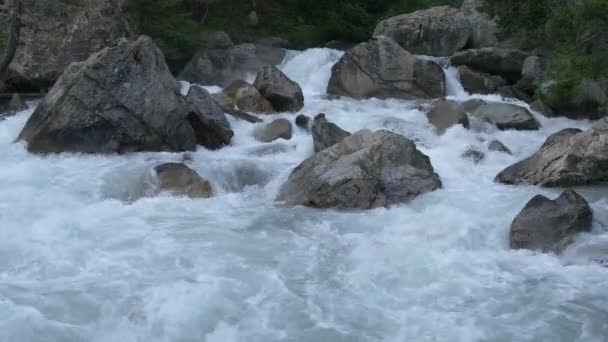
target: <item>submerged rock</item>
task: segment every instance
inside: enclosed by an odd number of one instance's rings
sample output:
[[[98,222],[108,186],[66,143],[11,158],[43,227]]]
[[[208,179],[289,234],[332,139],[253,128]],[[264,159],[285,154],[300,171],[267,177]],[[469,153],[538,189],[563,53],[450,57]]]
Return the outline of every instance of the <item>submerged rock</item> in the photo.
[[[566,129],[550,136],[538,151],[530,157],[507,168],[498,174],[494,181],[507,184],[530,184],[551,187],[563,187],[599,183],[608,181],[608,132],[592,129],[584,132],[577,129]]]
[[[178,195],[194,198],[207,198],[213,196],[212,188],[209,182],[201,177],[198,173],[184,164],[178,163],[167,163],[155,167],[154,169],[158,182],[158,192],[165,191]]]
[[[301,163],[292,173],[280,190],[277,200],[284,202],[288,205],[301,205],[319,208],[365,209],[388,206],[409,201],[421,194],[441,188],[441,182],[437,174],[435,174],[429,158],[420,152],[412,141],[398,134],[382,130],[375,132],[368,130],[362,130],[346,138],[340,142],[314,155]]]
[[[176,151],[193,150],[196,145],[196,137],[187,117],[190,109],[180,94],[180,87],[169,71],[162,54],[150,38],[143,36],[134,41],[121,40],[116,46],[102,50],[84,62],[72,64],[64,73],[45,97],[27,122],[18,139],[28,142],[28,151],[43,153],[75,152],[88,153],[121,153],[139,151]]]
[[[511,155],[513,155],[512,154],[511,150],[504,145],[501,141],[497,140],[494,140],[489,143],[488,148],[489,151],[492,151],[504,153]]]
[[[437,56],[449,56],[461,49],[464,48],[471,35],[471,29],[469,23],[461,10],[445,6],[440,6],[405,14],[400,15],[383,20],[376,27],[373,34],[374,37],[385,36],[395,41],[405,49],[415,54]]]
[[[338,143],[352,134],[341,129],[340,127],[326,119],[325,114],[320,114],[315,117],[311,130],[315,152],[319,152]]]
[[[388,98],[411,99],[444,97],[446,90],[445,76],[441,66],[431,61],[418,59],[389,38],[383,37],[376,37],[367,42],[358,45],[344,54],[342,58],[333,66],[327,92],[332,95],[348,96],[357,99],[375,97],[383,99]]]
[[[218,149],[224,146],[229,145],[234,134],[223,110],[213,99],[209,93],[204,89],[198,86],[194,86],[189,89],[186,99],[190,107],[190,111],[188,115],[188,120],[195,133],[197,144],[201,145],[209,149]]]
[[[523,66],[528,54],[519,50],[498,48],[494,47],[487,47],[485,48],[467,50],[456,53],[451,58],[451,64],[458,66],[464,65],[474,70],[480,71],[488,74],[500,76],[513,84],[522,78],[522,74]]]
[[[511,104],[505,103],[491,102],[493,103],[485,103],[479,106],[471,112],[472,116],[491,123],[501,130],[507,130],[511,129],[520,130],[538,130],[540,126],[539,122],[534,117],[526,108]]]
[[[287,140],[291,139],[292,135],[292,126],[288,119],[281,118],[275,120],[269,124],[259,127],[255,129],[253,134],[255,139],[261,142],[269,143],[276,140],[281,138]]]
[[[285,74],[275,67],[271,66],[264,66],[258,73],[255,80],[254,85],[265,98],[271,103],[273,108],[279,112],[290,112],[297,111],[303,108],[304,104],[304,96],[302,90],[298,84],[287,77]]]
[[[246,112],[259,113],[270,113],[274,111],[271,103],[265,98],[261,94],[256,87],[244,81],[238,80],[231,83],[228,87],[224,89],[223,93],[227,95],[236,105],[238,109]]]
[[[474,146],[469,146],[461,155],[462,159],[468,160],[474,163],[474,164],[478,164],[485,159],[485,154],[476,147]]]
[[[16,88],[37,90],[49,87],[59,78],[67,67],[72,63],[86,60],[90,55],[116,43],[122,37],[132,37],[133,33],[127,13],[125,0],[106,0],[102,1],[86,0],[54,1],[24,0],[19,41],[16,53],[9,67],[8,78]]]
[[[451,100],[441,100],[434,103],[433,104],[430,111],[426,115],[430,124],[434,126],[438,134],[443,134],[449,128],[456,125],[461,125],[465,128],[469,129],[469,122],[467,114],[459,103]]]
[[[551,200],[544,196],[538,195],[531,199],[513,221],[510,231],[510,247],[514,249],[523,249],[540,250],[544,252],[559,252],[567,245],[575,234],[590,231],[592,226],[592,210],[584,198],[572,190],[567,190],[555,200]]]

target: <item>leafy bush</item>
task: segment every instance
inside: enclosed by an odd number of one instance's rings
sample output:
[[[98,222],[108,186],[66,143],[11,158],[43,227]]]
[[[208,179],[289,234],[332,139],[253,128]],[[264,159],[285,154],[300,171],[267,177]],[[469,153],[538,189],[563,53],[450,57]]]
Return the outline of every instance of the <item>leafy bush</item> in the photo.
[[[581,0],[577,1],[559,0],[486,0],[487,9],[500,18],[498,22],[502,33],[509,35],[513,34],[523,36],[524,40],[524,46],[529,48],[538,47],[547,51],[549,62],[548,74],[551,79],[557,81],[557,86],[552,87],[552,92],[548,97],[549,102],[553,102],[564,96],[570,96],[573,89],[584,80],[604,80],[608,78],[608,0]]]

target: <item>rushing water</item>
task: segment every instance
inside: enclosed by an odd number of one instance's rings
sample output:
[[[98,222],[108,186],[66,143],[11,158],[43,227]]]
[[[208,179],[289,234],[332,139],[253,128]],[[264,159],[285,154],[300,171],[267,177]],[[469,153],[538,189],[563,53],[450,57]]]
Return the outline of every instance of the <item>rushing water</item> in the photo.
[[[329,100],[324,94],[331,67],[341,55],[338,51],[316,49],[291,54],[281,68],[304,87],[306,107],[301,111],[310,115],[325,111],[329,119],[351,132],[363,128],[394,130],[416,141],[420,149],[429,156],[445,187],[394,208],[352,212],[283,207],[272,200],[292,168],[313,152],[311,136],[296,129],[293,140],[264,144],[252,140],[253,125],[231,120],[236,133],[232,146],[214,152],[201,149],[192,154],[192,167],[212,182],[218,195],[210,199],[193,200],[165,195],[132,201],[133,191],[140,177],[161,162],[182,160],[183,154],[146,153],[123,156],[56,155],[44,157],[28,154],[21,143],[12,143],[32,111],[25,111],[0,123],[0,341],[126,341],[606,341],[608,334],[608,271],[596,261],[608,255],[608,196],[605,188],[593,187],[579,189],[595,210],[593,233],[581,235],[562,256],[508,250],[507,240],[510,221],[533,195],[540,193],[555,197],[561,190],[495,185],[492,178],[503,168],[535,152],[547,136],[565,127],[588,128],[589,122],[537,117],[544,127],[538,132],[499,131],[484,125],[468,131],[456,126],[440,137],[434,135],[417,103],[394,100]],[[468,146],[478,146],[487,155],[478,166],[459,157]],[[451,68],[447,70],[451,96],[459,100],[468,99]],[[513,156],[486,151],[486,143],[498,138],[515,152]],[[282,116],[294,120],[294,114],[265,116],[266,122]]]

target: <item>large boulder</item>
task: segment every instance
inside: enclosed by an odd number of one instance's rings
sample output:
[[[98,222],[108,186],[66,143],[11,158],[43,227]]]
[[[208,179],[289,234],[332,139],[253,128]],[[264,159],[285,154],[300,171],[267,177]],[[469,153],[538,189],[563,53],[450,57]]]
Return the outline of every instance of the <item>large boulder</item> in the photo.
[[[270,113],[274,111],[271,103],[265,98],[262,95],[256,87],[242,80],[238,80],[233,82],[222,91],[237,105],[238,109],[246,112],[259,113]]]
[[[442,135],[449,128],[456,125],[461,125],[466,128],[469,128],[469,120],[465,111],[459,103],[451,100],[439,100],[432,104],[430,111],[426,115],[430,124],[434,126],[437,133]]]
[[[570,91],[566,94],[554,94],[560,91],[553,88],[562,86],[556,82],[548,82],[543,86],[540,87],[542,95],[546,98],[553,111],[553,115],[567,117],[573,119],[599,119],[608,116],[608,81],[603,82],[592,80],[583,80]]]
[[[183,164],[179,163],[167,163],[154,167],[157,183],[153,185],[152,191],[158,193],[164,191],[180,196],[185,196],[193,198],[207,198],[213,195],[211,184],[203,178],[195,171]],[[146,192],[150,195],[149,191]]]
[[[335,124],[327,120],[325,114],[318,114],[314,119],[314,121],[311,130],[315,152],[319,152],[338,143],[352,134],[346,131],[345,131]]]
[[[70,63],[86,60],[90,55],[116,43],[121,37],[132,37],[132,31],[125,8],[126,0],[58,0],[52,1],[24,0],[19,44],[8,71],[10,83],[19,90],[35,89],[42,89],[52,86]]]
[[[286,53],[284,49],[264,44],[246,44],[234,45],[225,33],[221,32],[205,39],[204,45],[193,57],[180,74],[179,78],[190,82],[208,85],[219,85],[224,87],[237,80],[247,79],[248,76],[256,72],[265,65],[277,65],[281,63],[285,57]]]
[[[472,49],[458,52],[451,57],[451,64],[458,66],[464,65],[472,69],[493,75],[498,75],[510,82],[514,83],[521,79],[522,75],[523,66],[528,54],[519,50],[511,49],[505,49],[493,47],[486,47],[488,48]]]
[[[464,0],[461,9],[469,25],[471,31],[471,35],[467,43],[467,47],[472,48],[481,48],[485,47],[496,46],[498,42],[497,35],[498,31],[497,22],[487,14],[482,11],[484,4],[484,0]]]
[[[268,65],[260,69],[257,74],[254,85],[265,98],[271,103],[273,108],[279,112],[290,112],[297,111],[303,108],[304,104],[304,98],[302,90],[296,82],[290,79],[276,67]]]
[[[218,149],[226,145],[229,145],[234,134],[223,110],[218,103],[215,102],[209,93],[203,88],[196,86],[192,86],[189,90],[186,99],[190,107],[188,119],[194,131],[196,138],[198,144],[210,149]]]
[[[43,153],[73,152],[92,153],[122,153],[136,151],[176,151],[193,150],[196,145],[196,137],[187,117],[189,110],[185,100],[180,93],[180,87],[169,71],[162,54],[150,38],[142,36],[135,41],[120,40],[116,46],[107,48],[91,56],[87,61],[70,65],[38,106],[19,135],[19,139],[28,142],[28,151]]]
[[[266,125],[260,126],[255,129],[253,133],[254,138],[259,141],[267,143],[283,138],[282,139],[288,140],[292,138],[292,126],[289,120],[282,118],[281,119],[277,119]]]
[[[444,72],[439,65],[431,61],[418,59],[389,38],[383,37],[376,37],[367,42],[358,45],[349,51],[333,66],[327,92],[333,95],[347,96],[359,99],[372,97],[383,98],[415,99],[420,98],[435,98],[445,96],[446,84]]]
[[[484,103],[471,112],[472,116],[479,119],[493,124],[501,130],[507,130],[511,129],[520,130],[538,130],[540,126],[539,122],[534,117],[526,108],[512,104],[493,102],[488,103]]]
[[[382,21],[376,26],[373,35],[374,37],[383,36],[389,37],[400,45],[406,50],[415,54],[437,56],[449,56],[466,46],[471,34],[470,26],[462,11],[446,6],[441,6],[418,11],[389,18]]]
[[[289,205],[301,205],[320,208],[365,209],[388,206],[409,201],[421,194],[440,188],[441,182],[437,174],[435,174],[429,158],[420,152],[412,141],[398,134],[383,130],[375,132],[368,130],[362,130],[346,138],[337,144],[317,153],[300,164],[292,173],[279,192],[277,200]]]
[[[552,187],[565,187],[598,183],[608,181],[608,131],[592,129],[584,132],[577,129],[566,129],[550,136],[539,150],[530,157],[507,168],[498,174],[495,181],[506,184],[528,184]]]
[[[461,84],[466,91],[473,94],[493,94],[498,92],[501,87],[507,85],[507,82],[502,77],[488,74],[470,69],[469,67],[463,65],[458,67]]]
[[[560,195],[557,199],[553,200],[541,195],[537,195],[529,201],[520,213],[516,216],[511,225],[509,238],[511,249],[523,249],[540,250],[544,252],[560,252],[571,240],[576,233],[591,231],[593,214],[588,202],[575,191],[567,190]]]

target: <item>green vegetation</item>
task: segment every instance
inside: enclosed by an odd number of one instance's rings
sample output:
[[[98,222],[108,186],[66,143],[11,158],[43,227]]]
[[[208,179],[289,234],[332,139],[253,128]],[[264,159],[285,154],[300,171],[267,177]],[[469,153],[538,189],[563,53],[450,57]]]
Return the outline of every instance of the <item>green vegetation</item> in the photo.
[[[378,21],[389,16],[438,5],[446,5],[459,6],[463,0],[326,0],[320,1],[298,0],[128,0],[128,8],[131,16],[139,31],[153,37],[165,54],[170,65],[179,64],[190,58],[199,46],[200,36],[204,31],[225,30],[235,42],[254,41],[262,37],[275,36],[287,39],[294,47],[303,48],[321,45],[332,40],[358,42],[368,39]],[[252,27],[248,20],[248,16],[255,9],[259,19],[259,24]]]
[[[503,34],[508,35],[517,35],[523,38],[524,47],[531,48],[540,48],[546,51],[549,58],[549,76],[558,82],[547,99],[550,102],[555,102],[560,98],[571,95],[572,90],[584,80],[608,80],[608,0],[582,0],[578,1],[560,0],[486,0],[488,10],[499,17],[499,25]]]

